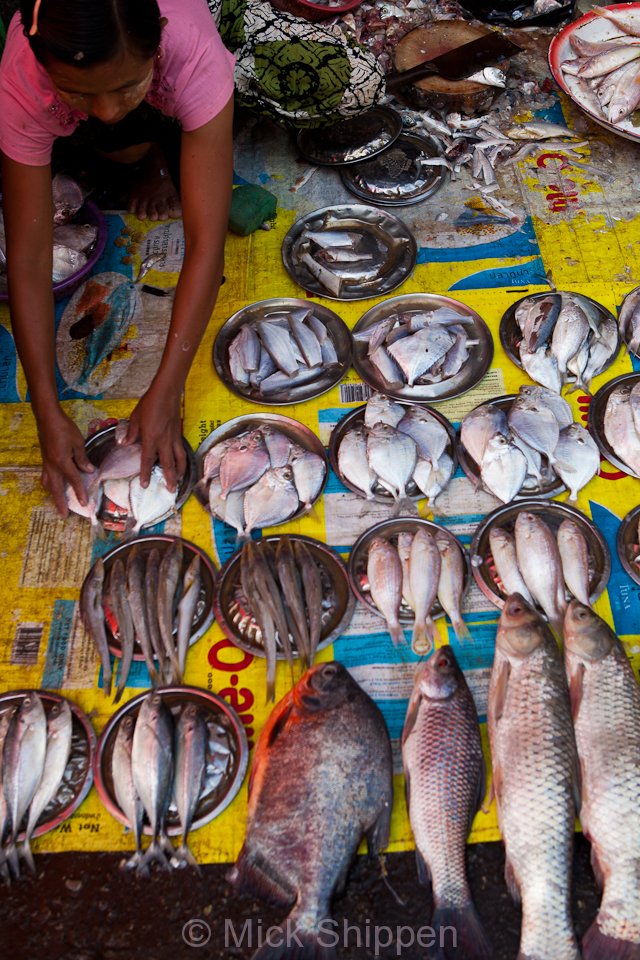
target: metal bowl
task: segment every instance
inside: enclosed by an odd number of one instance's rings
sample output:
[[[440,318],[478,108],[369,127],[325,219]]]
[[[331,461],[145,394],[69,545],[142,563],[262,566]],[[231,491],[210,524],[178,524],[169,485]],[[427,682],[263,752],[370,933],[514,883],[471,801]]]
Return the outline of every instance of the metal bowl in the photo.
[[[392,144],[374,157],[341,168],[340,172],[343,183],[350,192],[361,199],[382,206],[405,206],[420,202],[434,194],[448,178],[447,167],[430,165],[424,161],[441,156],[438,145],[431,137],[403,132]]]
[[[401,134],[403,126],[401,114],[389,107],[382,105],[378,105],[352,118],[346,118],[328,126],[301,129],[297,136],[298,149],[303,158],[317,165],[349,165],[358,163],[378,155],[396,141]]]
[[[176,719],[186,704],[194,703],[202,710],[209,730],[209,753],[205,779],[191,829],[198,829],[219,815],[231,802],[240,790],[248,765],[248,742],[242,722],[227,702],[211,692],[195,687],[162,687],[158,691]],[[113,750],[120,722],[128,715],[136,717],[149,690],[128,701],[110,718],[100,735],[94,761],[94,775],[96,788],[102,802],[110,814],[127,827],[128,822],[116,799],[112,773]],[[166,815],[166,833],[171,836],[181,835],[181,826],[173,797]],[[150,827],[145,816],[143,830],[146,835],[150,835]]]
[[[61,783],[56,794],[41,814],[32,836],[37,837],[55,828],[72,815],[88,794],[93,781],[92,767],[96,742],[96,734],[86,714],[71,700],[58,694],[45,690],[21,689],[0,694],[0,714],[20,704],[26,695],[36,693],[40,698],[47,715],[54,705],[66,699],[70,706],[72,718],[72,737],[70,754]],[[24,839],[23,829],[18,839]]]
[[[602,386],[593,397],[588,409],[588,429],[604,457],[622,472],[633,478],[640,479],[636,473],[615,453],[605,435],[604,428],[604,422],[608,400],[615,389],[623,384],[635,385],[640,379],[640,373],[635,372],[617,377]]]
[[[190,635],[189,647],[205,634],[214,621],[214,599],[216,590],[217,572],[212,562],[203,549],[181,537],[170,535],[148,535],[134,538],[116,546],[102,557],[105,568],[105,584],[108,585],[108,578],[115,559],[119,557],[126,563],[127,557],[134,546],[139,546],[143,555],[148,553],[156,546],[163,555],[175,541],[181,541],[184,546],[181,581],[194,555],[199,554],[201,562],[200,571],[202,580],[199,597],[195,612]],[[110,651],[117,657],[123,656],[119,632],[112,632],[110,620],[107,616],[106,621],[107,639]],[[134,660],[144,661],[142,650],[136,637],[134,645]],[[92,567],[85,579],[91,576]]]
[[[404,222],[388,212],[361,205],[349,204],[318,209],[296,221],[285,236],[282,246],[282,257],[285,268],[293,280],[314,296],[337,300],[357,300],[380,296],[394,289],[410,276],[417,261],[417,246],[414,236]],[[361,238],[362,252],[372,258],[341,266],[339,275],[343,279],[340,295],[336,296],[321,284],[298,259],[309,229],[315,232],[330,231],[345,231],[358,234]]]
[[[532,498],[551,498],[563,492],[567,489],[564,483],[549,466],[547,459],[543,454],[543,477],[547,478],[541,484],[530,481],[524,484],[514,500],[518,501]],[[457,433],[457,455],[458,461],[463,471],[469,480],[477,486],[482,484],[480,467],[466,449],[461,439],[461,432]],[[517,396],[516,394],[494,398],[479,405],[474,410],[486,406],[494,407],[504,410],[507,414]]]
[[[348,563],[349,582],[357,599],[379,616],[383,616],[371,598],[367,574],[367,566],[369,547],[374,537],[382,537],[396,545],[398,533],[407,532],[414,533],[422,527],[432,533],[444,533],[455,545],[462,555],[465,569],[463,595],[467,590],[470,582],[468,557],[462,544],[451,532],[441,525],[423,518],[397,518],[381,521],[360,535],[351,550]],[[399,620],[401,624],[414,624],[415,613],[403,599],[400,607]],[[430,612],[433,620],[444,616],[445,612],[437,598]]]
[[[331,434],[328,449],[329,461],[334,472],[345,486],[354,493],[361,497],[365,497],[364,493],[343,476],[339,466],[338,453],[341,442],[348,431],[363,423],[366,408],[366,404],[354,409],[338,421]],[[433,416],[446,429],[450,439],[446,451],[451,457],[453,462],[452,477],[455,471],[457,463],[456,442],[456,433],[454,427],[442,413],[426,405],[422,405],[424,410]],[[389,504],[395,503],[391,493],[380,484],[375,483],[373,499],[378,502]],[[424,494],[411,479],[407,485],[407,496],[415,502],[426,498]],[[407,408],[413,405],[404,403]]]
[[[289,539],[293,542],[302,542],[307,545],[320,571],[323,589],[323,608],[321,637],[317,649],[322,650],[343,634],[351,621],[356,602],[350,591],[346,567],[338,554],[322,542],[306,536],[290,534]],[[240,584],[240,552],[236,552],[221,568],[215,600],[216,619],[226,637],[239,648],[253,656],[265,657],[260,629],[250,612]],[[262,542],[276,546],[281,537],[274,535],[262,538]],[[276,635],[277,659],[285,659],[280,639]],[[294,640],[291,636],[291,645],[294,656],[298,656]]]
[[[213,361],[217,374],[229,389],[242,398],[264,406],[290,405],[318,397],[339,383],[349,370],[352,360],[352,340],[350,331],[342,319],[334,312],[325,306],[299,298],[273,298],[254,303],[238,311],[226,321],[217,334],[213,350]],[[258,388],[238,384],[233,380],[229,364],[229,345],[243,326],[274,315],[284,315],[304,308],[312,309],[315,316],[324,323],[334,344],[339,363],[329,367],[321,366],[315,379],[304,384],[292,385],[266,395],[262,394]]]
[[[640,505],[632,509],[622,520],[617,532],[616,541],[618,556],[625,571],[635,583],[640,584],[640,532],[639,528],[640,516]]]
[[[459,396],[473,387],[482,379],[490,368],[494,352],[492,335],[487,325],[477,313],[465,304],[452,298],[434,294],[416,293],[393,297],[375,305],[360,318],[353,330],[354,356],[354,367],[363,380],[373,389],[393,398],[407,402],[420,403],[444,400]],[[473,322],[464,326],[468,331],[470,339],[479,340],[479,344],[472,348],[470,357],[457,374],[440,383],[405,385],[399,388],[390,387],[369,359],[367,331],[388,317],[402,313],[421,312],[440,308],[449,306],[464,317],[470,317]]]
[[[525,511],[539,515],[555,534],[563,520],[570,519],[575,522],[587,541],[590,558],[589,566],[590,576],[590,601],[594,602],[605,590],[611,571],[611,560],[607,543],[598,528],[579,510],[567,504],[554,501],[524,500],[517,504],[500,507],[488,515],[475,530],[469,550],[474,579],[485,596],[500,609],[505,605],[506,597],[497,575],[490,548],[489,537],[491,529],[499,526],[512,533],[518,513]]]

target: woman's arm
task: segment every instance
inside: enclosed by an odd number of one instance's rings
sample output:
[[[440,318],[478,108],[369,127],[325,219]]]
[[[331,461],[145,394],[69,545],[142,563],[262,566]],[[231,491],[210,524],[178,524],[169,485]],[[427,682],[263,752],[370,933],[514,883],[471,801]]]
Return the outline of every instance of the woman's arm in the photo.
[[[159,460],[170,488],[174,488],[178,476],[183,473],[186,465],[180,424],[180,400],[190,368],[213,311],[223,273],[225,240],[227,231],[233,172],[233,140],[232,131],[233,97],[220,113],[205,125],[194,131],[182,133],[180,175],[185,247],[184,259],[176,291],[170,327],[159,368],[146,394],[142,397],[131,416],[127,442],[142,438],[141,483],[146,486],[154,461]]]
[[[65,496],[65,483],[72,484],[81,503],[86,503],[86,494],[81,472],[92,472],[94,468],[86,456],[83,435],[62,410],[58,402],[55,375],[54,309],[52,291],[53,216],[50,166],[25,166],[2,156],[3,207],[7,244],[7,268],[12,332],[28,384],[33,411],[36,419],[43,461],[42,484],[51,494],[59,512],[65,517],[68,512]]]

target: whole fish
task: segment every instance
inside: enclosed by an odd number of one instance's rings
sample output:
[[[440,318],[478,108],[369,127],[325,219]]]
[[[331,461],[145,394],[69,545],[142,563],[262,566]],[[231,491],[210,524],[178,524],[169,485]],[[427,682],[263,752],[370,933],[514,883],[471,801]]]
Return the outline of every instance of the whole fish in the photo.
[[[165,659],[165,650],[159,625],[157,601],[159,584],[160,552],[158,547],[153,546],[146,556],[144,583],[145,591],[143,595],[145,602],[147,627],[150,641],[154,656],[158,663],[159,676],[161,675]]]
[[[174,851],[165,833],[165,817],[170,802],[173,782],[173,747],[174,727],[173,718],[160,693],[155,691],[145,695],[136,719],[131,752],[131,765],[134,786],[143,806],[151,828],[151,843],[138,863],[137,870],[143,875],[148,873],[149,864],[155,859],[164,867],[169,868],[165,854],[173,855]]]
[[[188,863],[199,871],[199,867],[187,844],[188,837],[198,805],[206,773],[208,732],[206,723],[201,712],[195,703],[187,703],[182,710],[176,727],[175,750],[174,794],[182,831],[182,841],[174,856],[178,865]]]
[[[455,341],[455,336],[445,329],[440,327],[422,329],[411,336],[397,341],[386,347],[389,353],[400,367],[403,373],[408,386],[413,386],[416,381],[444,357]]]
[[[145,595],[146,560],[141,550],[140,544],[136,544],[128,551],[126,567],[127,600],[134,627],[136,639],[140,645],[151,680],[153,686],[157,686],[159,682],[159,677],[154,658],[154,650],[151,640],[147,617],[147,605]]]
[[[460,430],[460,439],[464,447],[476,463],[480,465],[484,456],[488,443],[495,435],[509,436],[509,429],[506,412],[501,408],[484,404],[475,408],[463,417]]]
[[[423,656],[432,649],[439,634],[431,613],[437,594],[441,569],[441,556],[434,536],[425,527],[419,527],[413,536],[409,561],[409,580],[415,615],[412,636],[412,650]]]
[[[454,472],[454,462],[447,452],[443,452],[434,467],[429,461],[418,459],[413,475],[413,480],[419,488],[432,503],[447,485]]]
[[[396,549],[401,562],[402,572],[402,598],[409,607],[414,610],[414,603],[411,591],[409,567],[409,562],[413,538],[413,534],[409,531],[401,531],[398,535]]]
[[[177,649],[178,671],[178,682],[181,683],[184,673],[187,653],[192,632],[194,619],[197,611],[202,581],[200,555],[195,553],[184,575],[182,593],[178,606],[177,623]]]
[[[280,537],[276,548],[275,559],[278,580],[284,601],[290,631],[295,641],[298,653],[305,670],[310,662],[310,642],[305,600],[302,583],[291,540],[287,535]]]
[[[276,628],[268,604],[263,604],[258,582],[255,576],[255,564],[251,562],[250,555],[247,549],[253,541],[249,541],[242,550],[240,568],[240,582],[244,596],[252,617],[260,628],[260,638],[266,662],[266,701],[275,700],[276,659],[277,655]]]
[[[417,459],[417,450],[415,442],[409,437],[400,433],[388,424],[377,423],[369,431],[367,439],[367,452],[370,465],[381,483],[401,505],[407,498],[406,487],[412,477]]]
[[[463,619],[461,610],[464,587],[465,569],[465,563],[462,553],[448,535],[438,531],[435,535],[435,542],[441,557],[440,573],[437,589],[437,597],[443,609],[451,621],[456,637],[460,641],[471,638],[470,632]]]
[[[25,695],[13,715],[5,740],[3,753],[2,784],[8,811],[9,831],[5,841],[4,854],[14,874],[19,876],[19,865],[16,845],[25,815],[41,781],[46,753],[47,731],[47,721],[42,701],[34,690]]]
[[[252,579],[262,608],[266,609],[277,630],[279,638],[289,664],[293,665],[292,651],[289,637],[291,627],[281,593],[277,576],[275,559],[271,554],[267,555],[265,543],[256,544],[250,539],[243,548],[242,558],[250,570]]]
[[[590,585],[589,556],[589,549],[587,541],[577,524],[573,520],[564,519],[557,530],[557,541],[562,563],[563,576],[567,587],[574,597],[582,603],[589,606]]]
[[[252,372],[258,370],[260,359],[260,341],[253,327],[250,323],[245,323],[241,328],[229,345],[229,358],[230,362],[237,362],[239,367],[246,372]]]
[[[550,294],[534,300],[527,299],[515,310],[515,319],[523,333],[523,347],[528,352],[535,352],[546,345],[551,337],[562,306],[562,298],[556,294]]]
[[[10,825],[10,821],[7,801],[3,787],[0,791],[0,875],[6,880],[10,879],[4,863],[2,848],[5,839],[5,835]],[[0,715],[0,785],[2,782],[3,758],[6,740],[16,707],[15,705],[9,705]]]
[[[374,489],[377,479],[375,472],[370,467],[367,454],[367,434],[364,428],[360,426],[347,431],[343,437],[338,448],[338,463],[339,469],[344,478],[364,493],[367,499],[373,499]]]
[[[302,581],[306,611],[309,627],[309,665],[313,663],[322,632],[322,609],[323,591],[320,571],[306,543],[301,540],[294,540],[293,547],[296,561]]]
[[[237,531],[239,539],[243,539],[245,535],[244,505],[245,497],[245,490],[240,490],[230,493],[223,499],[221,495],[222,491],[219,481],[215,479],[210,482],[207,496],[211,513],[232,527]]]
[[[573,422],[573,415],[571,407],[564,397],[557,393],[543,386],[536,384],[522,384],[519,389],[519,395],[528,399],[539,405],[550,409],[553,413],[558,423],[560,430],[570,426]]]
[[[519,348],[519,356],[523,367],[530,377],[538,383],[560,394],[563,385],[563,381],[556,358],[549,348],[528,351],[522,343]]]
[[[551,343],[551,348],[556,358],[561,377],[566,378],[568,361],[576,354],[589,332],[589,321],[584,311],[578,304],[571,300],[565,299],[554,327]]]
[[[118,631],[121,647],[120,670],[114,702],[118,703],[126,687],[129,672],[133,658],[135,638],[135,632],[133,620],[128,600],[126,568],[121,556],[116,556],[110,569],[109,584],[110,605],[118,627]]]
[[[144,807],[133,782],[132,761],[133,739],[136,721],[131,714],[124,716],[119,723],[112,754],[111,768],[112,778],[116,800],[126,820],[134,840],[135,847],[134,854],[124,864],[125,869],[137,868],[142,858],[141,840],[143,827]]]
[[[508,415],[509,429],[529,446],[546,456],[552,465],[555,461],[554,453],[559,437],[559,427],[558,422],[552,410],[525,397],[518,397],[512,405]]]
[[[325,479],[326,473],[325,461],[322,457],[295,444],[291,451],[289,461],[293,474],[293,480],[300,501],[306,509],[310,509],[321,489]]]
[[[592,845],[592,864],[603,893],[598,915],[585,935],[582,945],[584,960],[603,960],[607,958],[637,958],[640,954],[640,897],[638,887],[640,864],[640,812],[637,801],[640,794],[640,688],[621,642],[605,621],[586,606],[574,600],[567,609],[564,628],[565,660],[569,683],[575,733],[580,764],[582,802],[579,817],[584,833]]]
[[[503,592],[507,597],[516,592],[531,604],[535,603],[523,579],[518,566],[516,552],[516,545],[514,536],[505,529],[498,526],[492,526],[489,533],[489,541],[491,553],[498,576],[502,584]]]
[[[575,806],[577,752],[572,725],[568,690],[560,652],[552,635],[542,618],[516,593],[507,599],[500,618],[489,690],[488,727],[493,769],[493,791],[496,799],[499,824],[506,850],[505,880],[514,899],[522,903],[522,919],[519,957],[540,960],[580,960],[570,913],[570,895]]]
[[[271,357],[276,366],[290,377],[298,371],[298,365],[293,348],[293,344],[288,330],[267,321],[258,321],[257,326],[257,332],[262,344]]]
[[[269,455],[270,467],[280,467],[285,466],[288,462],[292,447],[292,440],[288,435],[267,424],[260,427],[260,431]]]
[[[176,539],[169,544],[160,561],[158,590],[156,603],[159,629],[164,649],[165,674],[171,673],[174,683],[180,672],[176,647],[174,639],[174,624],[178,587],[182,579],[183,553],[183,545],[181,539]]]
[[[541,517],[523,509],[518,514],[515,524],[515,538],[518,566],[529,590],[534,599],[540,606],[560,637],[562,632],[562,625],[566,604],[562,563],[556,539],[550,528]]]
[[[133,477],[129,484],[129,501],[130,513],[134,522],[131,532],[132,536],[138,534],[141,528],[154,524],[175,508],[179,489],[170,492],[161,466],[155,465],[151,469],[150,479],[147,487],[142,487],[139,476]]]
[[[293,472],[290,466],[279,468],[273,468],[266,471],[254,485],[247,490],[244,503],[245,521],[245,534],[248,535],[252,530],[281,523],[289,519],[298,510],[299,500],[293,477]]]
[[[600,470],[600,464],[601,460],[599,448],[589,433],[579,423],[574,423],[561,431],[554,453],[554,470],[570,491],[569,500],[576,501],[578,493]]]
[[[344,885],[348,870],[364,835],[372,856],[383,850],[388,842],[392,796],[392,760],[388,730],[378,708],[338,662],[313,666],[273,710],[258,741],[251,771],[246,839],[229,879],[236,888],[250,890],[292,910],[280,933],[294,929],[301,948],[294,947],[279,956],[330,957],[333,951],[322,945],[322,931],[329,918],[333,893]]]
[[[527,459],[519,448],[511,441],[499,433],[488,441],[480,467],[481,480],[488,490],[505,503],[511,502],[520,491],[527,475]]]
[[[628,384],[624,384],[615,388],[609,395],[606,406],[604,420],[604,433],[607,440],[616,454],[636,475],[640,477],[640,437],[636,429],[630,399],[632,387]]]
[[[414,440],[420,457],[431,461],[434,466],[445,451],[449,445],[449,436],[446,429],[430,412],[414,405],[406,413],[397,426],[398,431],[405,434]]]
[[[631,409],[633,421],[638,435],[638,439],[640,444],[640,381],[638,381],[632,388],[629,395],[629,402]]]
[[[627,343],[629,351],[637,356],[640,350],[640,287],[636,287],[625,296],[621,306],[618,319],[620,334]]]
[[[386,621],[387,628],[394,645],[401,643],[405,639],[399,620],[399,614],[402,597],[402,587],[403,581],[402,566],[396,549],[389,541],[381,537],[374,537],[369,546],[367,564],[367,577],[372,600]]]
[[[379,423],[385,423],[392,427],[396,428],[406,413],[406,407],[396,402],[383,394],[376,393],[369,398],[366,404],[364,414],[364,424],[368,429]]]
[[[236,442],[230,444],[220,462],[220,473],[221,496],[224,500],[230,493],[251,487],[270,467],[270,460],[268,451],[260,431],[256,430],[237,438]]]
[[[103,596],[105,573],[104,562],[101,557],[96,560],[82,586],[80,594],[80,613],[84,626],[96,645],[103,671],[103,682],[108,697],[111,693],[112,675],[111,661],[106,632],[105,617],[103,605]]]
[[[419,879],[426,885],[431,884],[435,909],[430,924],[438,944],[443,947],[444,928],[453,928],[455,936],[454,944],[467,960],[490,960],[492,953],[474,907],[467,879],[465,859],[467,837],[472,821],[482,802],[485,790],[485,765],[478,718],[474,700],[451,647],[443,646],[417,671],[402,734],[402,753],[409,816],[416,845]]]

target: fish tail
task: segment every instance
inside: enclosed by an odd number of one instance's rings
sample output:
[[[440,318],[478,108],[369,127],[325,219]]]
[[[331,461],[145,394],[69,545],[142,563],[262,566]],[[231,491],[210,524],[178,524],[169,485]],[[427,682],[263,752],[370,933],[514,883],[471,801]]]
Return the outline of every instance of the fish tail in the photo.
[[[405,641],[404,633],[399,622],[393,623],[387,621],[387,629],[394,646],[398,646]]]
[[[188,865],[194,868],[198,874],[201,874],[201,869],[195,857],[184,840],[183,841],[177,850],[171,862],[172,866],[179,867],[183,867]]]
[[[121,861],[118,867],[123,871],[135,869],[138,869],[142,857],[142,853],[140,850],[136,850],[132,856]]]
[[[467,625],[461,617],[452,622],[456,638],[460,641],[472,640],[472,635]]]
[[[404,496],[399,498],[396,502],[394,513],[397,516],[408,516],[413,517],[418,515],[419,513],[417,506],[411,498],[407,496]]]
[[[105,691],[107,696],[111,696],[112,687],[112,683],[113,677],[110,662],[109,667],[106,671],[103,663],[103,682]]]
[[[423,620],[416,619],[413,626],[411,646],[414,652],[419,655],[427,655],[434,647],[433,633],[427,622],[432,618],[427,618]]]
[[[582,943],[582,952],[583,960],[640,960],[640,944],[606,936],[600,929],[596,918],[584,936]]]
[[[30,873],[34,876],[36,873],[35,863],[30,846],[30,838],[26,836],[24,841],[18,852],[24,860]]]
[[[453,906],[437,906],[431,922],[435,943],[440,952],[435,955],[439,957],[460,956],[468,960],[491,960],[493,952],[473,904],[470,900],[464,904]]]
[[[297,928],[291,917],[284,926],[277,928],[269,938],[269,942],[263,944],[253,955],[252,960],[336,960],[337,956],[335,946],[330,942],[336,939],[333,927],[329,935],[321,929],[306,930],[302,931]]]
[[[171,869],[170,864],[167,858],[159,840],[154,838],[145,852],[139,859],[137,867],[138,874],[145,876],[149,876],[149,866],[154,860],[162,867],[167,870]]]
[[[119,684],[116,689],[114,699],[114,705],[118,703],[121,698],[125,688],[125,684]]]
[[[5,858],[10,874],[17,878],[20,876],[20,869],[18,851],[14,840],[11,836],[4,850]]]

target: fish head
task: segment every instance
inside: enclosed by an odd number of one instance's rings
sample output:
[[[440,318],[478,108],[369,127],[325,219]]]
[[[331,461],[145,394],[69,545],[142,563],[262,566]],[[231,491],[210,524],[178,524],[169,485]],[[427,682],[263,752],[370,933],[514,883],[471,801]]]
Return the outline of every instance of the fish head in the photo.
[[[304,713],[314,713],[332,709],[345,701],[353,691],[354,682],[344,667],[339,662],[328,662],[311,668],[293,690],[294,701],[299,710]]]
[[[438,648],[420,670],[417,677],[417,684],[421,694],[426,699],[439,701],[449,699],[457,690],[460,682],[461,672],[454,653],[449,645]]]
[[[589,607],[574,599],[569,604],[565,614],[563,636],[566,650],[583,660],[593,662],[603,660],[617,644],[617,638],[609,626]]]
[[[276,468],[272,468],[271,473],[276,485],[280,485],[285,486],[293,482],[293,469],[288,465]]]
[[[541,617],[533,607],[518,593],[514,593],[507,598],[500,618],[498,632],[496,638],[496,646],[509,656],[518,659],[525,659],[537,649],[546,639],[547,629]]]

